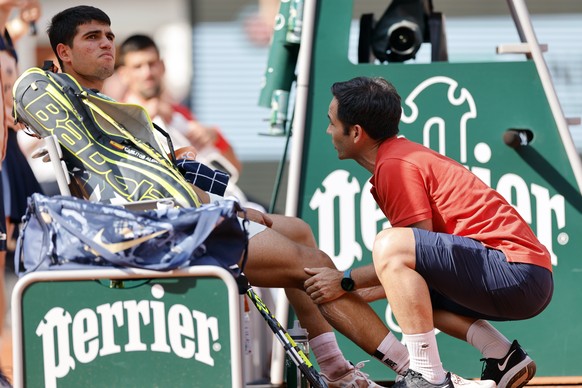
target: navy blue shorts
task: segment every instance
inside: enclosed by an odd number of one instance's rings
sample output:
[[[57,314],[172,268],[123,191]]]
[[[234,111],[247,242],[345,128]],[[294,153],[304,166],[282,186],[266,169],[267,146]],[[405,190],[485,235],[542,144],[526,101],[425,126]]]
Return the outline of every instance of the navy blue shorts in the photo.
[[[480,242],[469,238],[413,228],[416,245],[416,270],[426,281],[430,289],[433,307],[476,318],[500,321],[526,319],[539,314],[550,302],[553,291],[553,278],[551,272],[544,268],[534,265],[522,263],[508,263],[502,251],[484,247]]]

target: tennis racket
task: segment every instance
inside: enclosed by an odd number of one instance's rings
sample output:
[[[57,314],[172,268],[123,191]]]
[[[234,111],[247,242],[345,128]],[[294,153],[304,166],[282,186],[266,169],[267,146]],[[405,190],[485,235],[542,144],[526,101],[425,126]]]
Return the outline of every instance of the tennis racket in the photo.
[[[327,385],[308,358],[278,321],[265,304],[249,285],[246,294],[261,314],[279,341],[283,346],[288,357],[294,362],[297,367],[310,383],[313,388],[327,388]]]

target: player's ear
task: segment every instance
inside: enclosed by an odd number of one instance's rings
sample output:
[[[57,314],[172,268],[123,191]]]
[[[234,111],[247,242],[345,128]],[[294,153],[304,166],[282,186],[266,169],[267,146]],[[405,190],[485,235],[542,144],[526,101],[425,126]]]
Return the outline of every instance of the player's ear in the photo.
[[[70,62],[70,51],[71,51],[69,46],[62,43],[59,43],[56,47],[56,52],[58,57],[63,63],[67,63]]]
[[[365,135],[365,131],[363,129],[359,124],[354,124],[356,125],[351,126],[350,130],[352,134],[355,143],[356,143],[362,140]]]

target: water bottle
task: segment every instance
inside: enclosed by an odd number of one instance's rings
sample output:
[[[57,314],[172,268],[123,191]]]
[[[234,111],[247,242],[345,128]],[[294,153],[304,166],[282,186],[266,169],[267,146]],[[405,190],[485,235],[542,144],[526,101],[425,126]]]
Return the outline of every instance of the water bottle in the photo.
[[[308,381],[303,375],[299,369],[291,359],[287,358],[286,362],[287,366],[287,388],[310,388],[311,386]],[[288,333],[293,340],[303,352],[308,359],[309,357],[309,349],[308,334],[307,330],[301,327],[299,321],[295,319],[293,328],[288,330]]]

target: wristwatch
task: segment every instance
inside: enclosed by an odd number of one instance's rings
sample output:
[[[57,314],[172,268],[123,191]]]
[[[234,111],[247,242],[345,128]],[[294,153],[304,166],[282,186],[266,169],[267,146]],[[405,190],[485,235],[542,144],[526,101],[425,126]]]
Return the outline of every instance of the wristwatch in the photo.
[[[352,268],[348,269],[344,272],[343,277],[341,281],[341,288],[344,290],[349,292],[354,290],[355,286],[355,283],[351,276]]]

